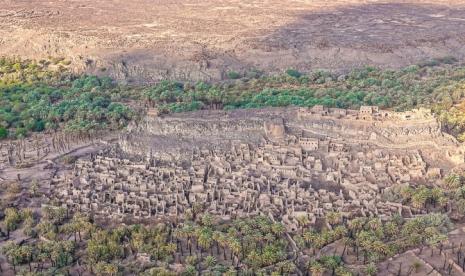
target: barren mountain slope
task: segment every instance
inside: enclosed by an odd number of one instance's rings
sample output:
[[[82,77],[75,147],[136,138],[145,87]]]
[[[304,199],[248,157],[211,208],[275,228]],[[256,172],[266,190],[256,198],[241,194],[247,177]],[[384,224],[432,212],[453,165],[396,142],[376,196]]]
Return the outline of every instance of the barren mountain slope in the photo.
[[[291,67],[303,70],[319,68],[342,70],[366,64],[389,67],[399,67],[433,57],[454,56],[460,59],[465,58],[465,1],[452,0],[380,1],[344,0],[335,1],[317,0],[247,0],[134,0],[130,1],[116,0],[0,0],[0,55],[16,55],[35,58],[51,56],[61,56],[73,59],[77,70],[109,75],[119,80],[142,82],[152,82],[167,77],[179,79],[220,79],[229,70],[241,71],[254,67],[273,73]]]

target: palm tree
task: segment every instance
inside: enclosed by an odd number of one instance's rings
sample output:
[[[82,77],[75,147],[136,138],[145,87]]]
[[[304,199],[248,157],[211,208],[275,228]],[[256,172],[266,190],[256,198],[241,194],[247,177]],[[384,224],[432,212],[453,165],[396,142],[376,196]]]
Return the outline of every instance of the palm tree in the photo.
[[[174,255],[177,251],[177,245],[174,243],[167,243],[164,247],[164,251],[168,254]]]
[[[18,210],[14,208],[8,208],[3,212],[5,213],[4,224],[7,231],[7,238],[11,237],[10,236],[10,232],[16,230],[18,226],[18,225],[21,221],[21,215],[19,211],[18,213]]]
[[[447,236],[439,232],[439,230],[434,227],[428,227],[424,229],[424,237],[423,237],[428,245],[431,247],[432,253],[431,252],[432,256],[434,252],[434,248],[435,248],[442,242],[447,239]]]
[[[202,225],[206,226],[207,227],[211,227],[213,224],[213,218],[208,214],[204,215],[203,214],[201,221],[202,221]]]
[[[332,275],[334,275],[336,268],[339,267],[342,262],[342,261],[339,256],[323,256],[320,260],[326,268],[330,269],[332,271]]]
[[[117,274],[119,269],[118,270],[118,266],[114,264],[107,264],[105,268],[105,272],[111,276],[113,276]]]
[[[344,243],[344,248],[341,254],[341,258],[343,257],[347,249],[347,247],[353,246],[354,244],[354,240],[349,237],[345,237],[342,239],[343,245]]]
[[[206,268],[210,270],[211,269],[215,266],[217,262],[216,258],[210,255],[208,256],[206,256],[204,260],[204,264]]]
[[[182,236],[187,238],[187,243],[190,256],[191,254],[192,256],[192,238],[194,237],[195,233],[195,228],[190,224],[186,224],[181,230]]]
[[[463,186],[458,188],[457,188],[455,192],[455,195],[456,199],[465,199],[465,186]]]
[[[315,231],[312,230],[304,232],[303,237],[304,242],[305,240],[306,246],[311,246],[313,250],[313,254],[315,254],[315,248],[314,244],[313,244],[316,238],[317,234]]]
[[[286,232],[286,230],[285,226],[281,223],[273,223],[272,227],[271,225],[271,230],[273,233],[274,234],[279,237]]]
[[[252,269],[254,271],[260,268],[262,264],[262,258],[259,253],[255,250],[252,250],[247,256],[246,260],[248,264]]]
[[[314,261],[310,263],[308,267],[310,271],[312,276],[322,276],[324,274],[325,270],[325,269],[322,264],[316,261]]]
[[[380,241],[377,240],[377,241],[372,242],[370,247],[371,247],[373,251],[377,254],[384,256],[388,254],[389,250],[387,246],[384,242]]]
[[[195,267],[191,265],[188,265],[185,269],[184,273],[182,274],[188,276],[193,276],[197,275],[197,271]]]
[[[442,196],[438,198],[437,203],[439,206],[443,208],[443,210],[447,212],[449,201],[448,197]]]
[[[237,258],[239,262],[239,255],[242,249],[239,241],[235,238],[231,238],[229,241],[228,245],[230,249],[231,253],[231,260],[233,257],[233,255],[237,257]],[[233,262],[234,264],[234,259]]]
[[[138,253],[146,243],[145,240],[145,235],[142,231],[132,232],[130,243],[133,250],[134,252],[135,250],[135,256],[136,258]]]
[[[300,216],[295,219],[298,221],[299,225],[300,229],[301,227],[302,234],[303,234],[305,226],[310,222],[308,218],[308,216],[304,215],[302,216]]]
[[[216,246],[216,254],[219,255],[220,253],[220,241],[222,237],[223,233],[220,231],[215,230],[214,232],[213,230],[212,239],[213,241]]]
[[[314,240],[313,242],[315,249],[319,250],[325,246],[328,242],[328,241],[325,236],[324,233],[320,233],[316,235]]]
[[[459,187],[462,181],[462,179],[460,175],[453,173],[452,173],[448,175],[444,180],[447,188],[451,189],[455,189],[455,188]]]
[[[202,249],[207,250],[210,248],[213,242],[211,229],[206,227],[201,227],[197,232],[197,240],[200,247],[200,253],[202,256]]]
[[[427,196],[426,198],[425,194],[419,193],[417,193],[412,196],[412,206],[415,208],[420,209],[424,208],[425,204],[427,200]]]
[[[365,269],[365,273],[370,276],[373,276],[377,274],[378,270],[375,264],[374,263],[370,263]]]
[[[276,246],[272,245],[268,245],[268,247],[267,245],[263,251],[262,258],[263,265],[264,264],[269,266],[270,265],[271,265],[279,260],[279,250]]]
[[[362,229],[365,224],[365,219],[363,218],[356,218],[350,221],[349,220],[348,226],[349,228],[352,232],[354,234]]]
[[[377,218],[373,218],[368,221],[368,227],[374,231],[378,230],[382,225],[381,220]]]
[[[363,249],[364,255],[364,261],[365,263],[367,257],[368,251],[370,248],[373,242],[376,241],[376,238],[373,231],[369,231],[363,230],[358,233],[355,242],[356,246],[357,260],[359,259],[359,248]]]
[[[347,231],[348,232],[345,226],[341,225],[337,225],[339,226],[336,226],[332,232],[333,232],[333,238],[335,239],[339,239],[347,235]]]
[[[412,188],[410,186],[407,186],[403,187],[400,191],[401,196],[404,202],[410,200],[411,197],[414,192]]]
[[[39,243],[38,250],[38,252],[36,256],[37,265],[39,269],[39,271],[42,271],[44,264],[49,258],[50,257],[47,248],[43,248]]]
[[[223,251],[223,259],[226,260],[227,258],[226,249],[229,243],[228,239],[226,237],[222,232],[221,235],[218,236],[217,240],[218,244],[222,247]]]
[[[438,202],[439,199],[444,196],[444,194],[443,190],[438,187],[434,187],[430,192],[430,198],[432,202],[434,207]]]
[[[229,269],[223,274],[226,276],[237,276],[237,272],[235,268],[233,267],[229,267]]]
[[[252,224],[257,226],[257,227],[261,232],[266,233],[271,232],[274,223],[268,218],[261,216],[259,216],[254,219]],[[279,224],[278,222],[277,224]]]
[[[184,228],[178,228],[174,230],[173,235],[176,239],[177,243],[179,243],[179,248],[181,252],[181,256],[183,256],[183,246],[182,241],[183,239],[187,239],[188,235],[187,234],[185,230],[184,232]],[[187,246],[189,246],[188,244]]]
[[[341,222],[342,217],[340,213],[335,211],[327,213],[325,217],[328,223],[332,226]]]
[[[354,274],[348,270],[344,267],[343,266],[339,266],[335,271],[335,275],[340,276],[351,276]]]
[[[280,274],[278,275],[292,275],[296,270],[296,265],[290,260],[284,260],[286,261],[279,262],[277,265],[278,268],[279,266]]]
[[[15,243],[11,241],[9,241],[4,245],[2,249],[2,253],[6,256],[8,262],[13,266],[13,270],[16,275],[16,267],[21,261],[21,253],[20,246]]]
[[[27,245],[23,245],[22,247],[21,245],[21,254],[23,259],[27,262],[29,267],[29,271],[32,272],[32,268],[31,263],[32,263],[34,250],[32,246]]]
[[[75,214],[74,215],[70,222],[72,226],[72,227],[77,233],[79,237],[79,241],[82,241],[82,237],[81,233],[84,232],[88,232],[92,231],[92,227],[93,227],[92,223],[89,222],[89,218],[85,215],[79,212]]]
[[[399,230],[397,225],[393,222],[391,221],[389,221],[385,223],[384,228],[384,232],[390,237],[394,237],[397,233],[398,235]]]

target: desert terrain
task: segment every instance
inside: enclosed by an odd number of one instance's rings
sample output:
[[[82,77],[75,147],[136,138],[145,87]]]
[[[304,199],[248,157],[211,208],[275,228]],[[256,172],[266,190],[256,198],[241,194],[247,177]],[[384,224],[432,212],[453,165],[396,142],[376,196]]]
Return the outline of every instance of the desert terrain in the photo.
[[[186,275],[284,275],[301,276],[398,275],[465,275],[465,0],[333,0],[0,0],[0,275]]]
[[[122,82],[149,83],[168,78],[180,80],[217,80],[225,78],[227,71],[245,72],[253,67],[273,74],[289,68],[305,71],[320,69],[342,71],[367,65],[389,68],[398,68],[436,57],[453,56],[462,61],[465,53],[465,1],[372,1],[350,0],[329,1],[319,0],[312,1],[302,0],[287,1],[271,0],[264,1],[212,0],[201,1],[187,0],[138,0],[132,1],[110,0],[70,0],[32,1],[0,0],[0,55],[18,55],[31,58],[41,58],[61,56],[73,59],[73,66],[76,71],[109,76]]]

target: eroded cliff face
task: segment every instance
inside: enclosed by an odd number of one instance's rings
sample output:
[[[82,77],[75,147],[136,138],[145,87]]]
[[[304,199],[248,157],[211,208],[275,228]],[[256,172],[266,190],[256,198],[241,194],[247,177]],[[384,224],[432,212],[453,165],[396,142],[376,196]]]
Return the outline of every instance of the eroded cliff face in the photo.
[[[121,143],[123,149],[131,153],[144,155],[150,152],[169,152],[183,155],[191,152],[194,147],[219,148],[226,148],[230,147],[232,142],[238,141],[246,143],[255,144],[262,143],[267,136],[265,130],[264,125],[274,117],[278,116],[278,110],[271,111],[261,110],[237,110],[228,112],[220,111],[201,111],[192,113],[188,113],[156,116],[147,116],[142,122],[134,123],[128,128],[128,132],[124,134]],[[282,116],[287,116],[285,111]]]
[[[241,143],[257,146],[262,146],[266,144],[301,144],[304,150],[308,145],[308,139],[325,141],[330,144],[334,143],[356,145],[360,146],[367,145],[385,149],[402,150],[408,150],[417,149],[432,162],[437,162],[446,167],[454,166],[464,162],[464,148],[452,137],[442,132],[440,124],[432,114],[424,110],[402,113],[375,111],[371,115],[352,110],[331,109],[273,108],[256,110],[214,111],[203,111],[188,113],[157,116],[151,115],[141,122],[130,126],[127,133],[121,136],[120,143],[122,149],[131,154],[146,156],[155,153],[163,154],[188,155],[196,148],[203,148],[210,150],[230,148],[232,144]]]
[[[110,76],[122,82],[150,83],[165,79],[190,80],[217,80],[225,77],[228,71],[244,72],[255,68],[271,73],[278,73],[290,68],[306,71],[321,69],[343,71],[367,65],[394,68],[406,66],[431,58],[450,56],[463,60],[465,53],[465,23],[462,19],[465,15],[465,3],[461,1],[440,1],[422,0],[400,1],[323,0],[309,1],[254,0],[244,1],[145,0],[125,1],[114,0],[48,1],[27,1],[0,0],[0,55],[12,55],[30,58],[64,57],[73,61],[75,71]]]

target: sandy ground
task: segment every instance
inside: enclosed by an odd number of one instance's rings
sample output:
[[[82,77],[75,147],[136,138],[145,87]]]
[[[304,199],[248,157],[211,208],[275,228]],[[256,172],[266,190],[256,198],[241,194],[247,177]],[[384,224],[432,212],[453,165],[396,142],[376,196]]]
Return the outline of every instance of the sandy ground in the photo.
[[[270,72],[278,72],[291,67],[302,70],[323,69],[343,70],[366,65],[389,67],[399,67],[433,57],[454,56],[462,60],[465,55],[465,1],[425,0],[396,1],[356,0],[247,0],[131,0],[0,0],[0,55],[17,55],[36,58],[51,56],[60,56],[72,58],[76,69],[94,73],[107,74],[119,80],[139,82],[153,82],[164,78],[213,80],[223,78],[228,70],[245,71],[251,68],[257,68]]]

